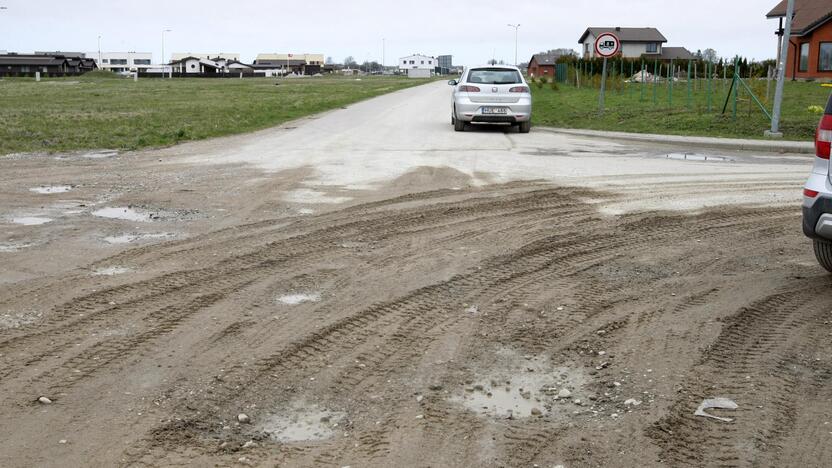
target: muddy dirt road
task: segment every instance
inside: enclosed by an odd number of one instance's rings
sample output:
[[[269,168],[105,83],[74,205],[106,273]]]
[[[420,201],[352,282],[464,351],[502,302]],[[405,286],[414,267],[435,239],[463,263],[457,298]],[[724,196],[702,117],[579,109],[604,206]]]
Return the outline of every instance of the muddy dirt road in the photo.
[[[0,416],[0,466],[418,466],[822,466],[832,459],[832,297],[829,277],[817,267],[799,225],[800,185],[810,163],[805,156],[732,154],[695,149],[625,145],[537,131],[525,136],[490,129],[454,135],[446,118],[447,88],[428,84],[262,133],[128,154],[17,155],[0,160]],[[692,415],[704,398],[730,397],[739,409],[712,413],[733,419],[732,423]]]

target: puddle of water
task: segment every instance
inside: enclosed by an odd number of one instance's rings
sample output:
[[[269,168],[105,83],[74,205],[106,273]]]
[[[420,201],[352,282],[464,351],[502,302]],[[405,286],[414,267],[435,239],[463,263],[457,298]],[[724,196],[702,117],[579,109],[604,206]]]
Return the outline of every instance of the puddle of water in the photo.
[[[149,213],[143,213],[128,207],[107,207],[92,212],[93,216],[111,219],[117,219],[140,222],[149,222],[151,221]]]
[[[572,399],[583,399],[582,388],[585,380],[581,370],[563,367],[550,367],[546,359],[534,357],[529,359],[519,358],[508,370],[491,372],[465,385],[463,392],[451,397],[451,401],[462,406],[471,411],[484,416],[501,419],[506,418],[525,418],[557,412],[573,412],[577,406]]]
[[[50,218],[40,217],[17,217],[11,219],[12,223],[17,224],[29,226],[36,225],[41,225],[54,221]]]
[[[291,294],[282,296],[277,299],[279,303],[280,302],[287,305],[296,305],[308,302],[316,302],[320,301],[321,297],[320,293],[299,293],[297,294]]]
[[[95,152],[85,153],[82,157],[92,159],[101,159],[113,157],[118,155],[118,151],[99,151]]]
[[[52,194],[65,193],[70,191],[74,187],[66,185],[61,186],[44,186],[32,188],[28,189],[32,192],[43,194]]]
[[[286,443],[291,442],[320,441],[331,438],[334,434],[335,429],[346,416],[344,413],[317,409],[294,409],[282,414],[270,415],[262,426],[262,430],[275,440]]]
[[[100,268],[94,271],[93,274],[95,276],[113,276],[128,273],[132,271],[130,268],[124,267],[113,266],[113,267]]]
[[[19,251],[19,250],[27,248],[32,246],[32,244],[21,243],[15,244],[17,243],[5,243],[0,245],[0,253],[10,253]]]
[[[42,315],[38,313],[32,313],[28,314],[0,314],[0,329],[13,329],[32,324],[39,320]]]
[[[175,235],[171,233],[149,233],[145,234],[124,234],[116,236],[103,237],[103,241],[110,244],[126,244],[141,240],[152,239],[161,239],[175,237]]]
[[[726,157],[709,155],[698,154],[694,153],[671,153],[666,155],[667,159],[681,160],[698,161],[731,161],[731,159]]]
[[[284,197],[285,201],[296,203],[323,204],[337,204],[346,202],[352,200],[352,197],[345,197],[329,196],[324,193],[309,189],[298,189],[287,193]]]

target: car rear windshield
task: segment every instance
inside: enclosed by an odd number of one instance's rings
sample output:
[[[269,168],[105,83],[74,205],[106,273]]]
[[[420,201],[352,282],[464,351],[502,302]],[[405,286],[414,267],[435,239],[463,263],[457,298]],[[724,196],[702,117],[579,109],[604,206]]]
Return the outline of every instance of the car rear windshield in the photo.
[[[491,84],[517,84],[522,83],[522,78],[519,72],[514,70],[499,68],[485,68],[481,69],[472,69],[468,78],[468,83]]]

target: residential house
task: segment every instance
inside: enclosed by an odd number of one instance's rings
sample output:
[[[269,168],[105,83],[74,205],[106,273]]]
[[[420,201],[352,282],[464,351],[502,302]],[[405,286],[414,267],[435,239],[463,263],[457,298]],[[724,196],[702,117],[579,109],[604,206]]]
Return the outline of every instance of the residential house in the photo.
[[[527,70],[528,75],[532,77],[551,77],[555,76],[555,72],[556,64],[561,55],[553,53],[540,53],[533,55],[528,65]]]
[[[240,53],[225,53],[221,52],[217,53],[199,53],[187,52],[185,53],[172,53],[170,62],[182,61],[180,60],[191,57],[212,60],[223,59],[227,61],[240,61]]]
[[[832,2],[828,0],[796,0],[795,9],[786,57],[786,77],[793,79],[813,79],[832,80]],[[779,38],[784,34],[783,21],[786,15],[787,1],[783,0],[768,13],[767,18],[780,18]]]
[[[144,72],[153,67],[152,62],[152,53],[148,52],[87,52],[85,57],[91,57],[95,59],[99,69],[104,70],[108,70],[116,73],[123,72]]]
[[[9,76],[33,74],[37,72],[44,74],[60,74],[69,72],[68,60],[62,56],[55,56],[20,54],[13,53],[0,56],[0,76]]]
[[[620,55],[625,58],[641,58],[642,56],[659,58],[662,53],[663,45],[668,41],[657,28],[601,27],[589,27],[579,39],[582,49],[582,57],[587,59],[596,57],[594,45],[597,37],[604,33],[613,33],[618,37],[621,43],[621,50]]]
[[[38,72],[47,75],[80,74],[94,70],[96,66],[95,61],[78,55],[72,56],[57,54],[36,53],[32,54],[13,54],[0,55],[0,76],[32,75]]]
[[[321,73],[325,60],[323,54],[264,53],[258,55],[253,64],[256,73],[262,73],[271,76],[286,74],[307,75],[313,75]]]

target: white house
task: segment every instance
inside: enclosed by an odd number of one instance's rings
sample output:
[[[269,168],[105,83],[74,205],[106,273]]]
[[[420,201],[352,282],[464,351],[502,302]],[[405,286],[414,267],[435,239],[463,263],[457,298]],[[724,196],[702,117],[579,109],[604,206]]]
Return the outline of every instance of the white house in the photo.
[[[228,61],[240,61],[240,53],[225,53],[221,52],[215,53],[197,53],[187,52],[185,53],[173,53],[171,56],[171,62],[176,62],[186,58],[192,57],[209,60],[224,59]]]
[[[643,56],[652,56],[661,57],[663,45],[668,40],[655,28],[633,28],[611,27],[590,27],[584,32],[579,41],[582,47],[582,58],[593,58],[596,56],[594,46],[596,38],[603,33],[612,33],[616,35],[621,42],[621,56],[625,58],[639,58]]]
[[[251,65],[244,64],[236,60],[229,60],[222,58],[218,58],[213,60],[197,57],[192,57],[188,56],[176,61],[172,61],[169,65],[169,69],[174,73],[181,74],[200,74],[223,73],[229,73],[236,74],[242,72],[248,72],[254,69]]]
[[[411,74],[410,70],[422,70],[413,73],[419,75],[424,75],[426,69],[428,72],[428,77],[438,65],[438,60],[434,57],[417,54],[411,56],[405,57],[399,59],[399,70],[403,73]]]
[[[131,71],[145,72],[149,69],[154,67],[152,64],[152,53],[124,52],[100,52],[95,51],[86,53],[86,57],[94,59],[101,70],[107,70],[118,73],[118,72]]]

